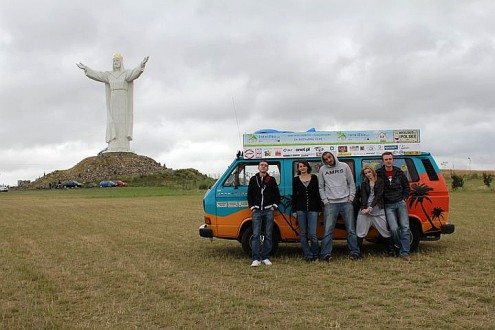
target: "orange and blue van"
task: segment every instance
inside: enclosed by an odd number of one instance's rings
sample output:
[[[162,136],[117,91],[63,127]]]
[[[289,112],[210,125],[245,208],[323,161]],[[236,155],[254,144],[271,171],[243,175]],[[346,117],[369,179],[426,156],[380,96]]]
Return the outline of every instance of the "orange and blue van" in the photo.
[[[206,193],[203,200],[204,223],[199,230],[200,237],[238,240],[246,254],[251,254],[250,240],[252,235],[251,213],[248,207],[247,194],[249,179],[258,172],[258,163],[263,160],[269,163],[269,174],[277,180],[282,199],[274,218],[273,250],[277,249],[279,242],[300,242],[300,237],[296,219],[292,215],[291,204],[292,180],[296,173],[298,160],[305,159],[310,163],[315,174],[321,165],[321,156],[324,151],[331,151],[337,154],[339,161],[347,163],[352,171],[358,188],[362,180],[359,174],[364,166],[370,165],[376,168],[382,166],[381,154],[385,151],[391,151],[394,155],[394,165],[402,169],[410,182],[411,190],[408,201],[411,241],[411,251],[417,250],[420,241],[439,240],[442,234],[452,234],[456,227],[448,222],[449,212],[449,194],[446,182],[431,154],[420,149],[420,131],[416,129],[402,130],[356,131],[332,131],[282,132],[271,130],[264,130],[243,136],[243,148],[216,182]],[[347,235],[343,222],[339,218],[334,234],[334,239],[346,239]],[[380,240],[379,233],[372,227],[366,239],[374,242]],[[322,214],[318,219],[318,237],[322,239],[324,230]]]

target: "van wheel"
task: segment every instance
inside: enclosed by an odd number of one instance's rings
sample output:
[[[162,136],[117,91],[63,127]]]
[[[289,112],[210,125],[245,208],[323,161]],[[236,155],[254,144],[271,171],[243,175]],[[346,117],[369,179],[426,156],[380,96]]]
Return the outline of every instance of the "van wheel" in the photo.
[[[244,231],[242,234],[241,239],[241,245],[243,250],[247,255],[251,257],[252,255],[251,242],[253,234],[252,226],[248,226]],[[275,254],[278,249],[279,242],[280,238],[278,231],[274,225],[274,227],[272,237],[272,248],[271,255]],[[261,235],[260,240],[260,251],[262,247],[264,242],[264,235]]]
[[[251,257],[252,256],[251,245],[251,240],[253,231],[252,230],[252,226],[247,227],[242,234],[241,239],[241,243],[243,251],[249,256]]]
[[[420,224],[416,221],[410,221],[409,228],[410,226],[410,250],[411,252],[415,252],[418,248],[420,240],[421,230]]]

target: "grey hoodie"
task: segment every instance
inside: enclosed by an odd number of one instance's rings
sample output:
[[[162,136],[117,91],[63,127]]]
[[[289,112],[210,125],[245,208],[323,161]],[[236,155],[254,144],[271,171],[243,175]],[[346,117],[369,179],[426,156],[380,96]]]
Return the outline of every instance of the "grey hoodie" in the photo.
[[[328,166],[322,156],[322,161],[323,163],[318,173],[319,190],[322,201],[325,205],[329,203],[338,203],[351,202],[354,200],[356,189],[353,176],[350,167],[345,163],[339,161],[336,155],[330,152],[334,158],[334,166]]]

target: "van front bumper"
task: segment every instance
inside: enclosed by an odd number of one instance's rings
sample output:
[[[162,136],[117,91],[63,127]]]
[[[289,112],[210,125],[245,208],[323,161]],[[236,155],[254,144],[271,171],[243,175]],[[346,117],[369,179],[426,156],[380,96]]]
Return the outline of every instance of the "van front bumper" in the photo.
[[[209,227],[208,229],[208,225],[204,224],[199,227],[199,233],[200,237],[211,238],[213,238],[213,232]]]
[[[455,225],[453,224],[446,224],[441,227],[441,233],[444,234],[450,234],[454,233],[455,229]]]

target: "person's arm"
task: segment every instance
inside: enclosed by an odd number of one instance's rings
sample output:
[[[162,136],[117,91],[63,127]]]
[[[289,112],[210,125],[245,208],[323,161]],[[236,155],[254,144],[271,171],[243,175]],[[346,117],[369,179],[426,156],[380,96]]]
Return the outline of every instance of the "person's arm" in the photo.
[[[405,201],[407,201],[410,191],[410,187],[409,182],[405,174],[400,169],[401,178],[400,176],[402,188],[402,194],[403,192],[402,199]]]
[[[348,185],[349,191],[349,202],[353,203],[355,196],[356,192],[356,188],[353,175],[352,176],[351,170],[349,166],[347,166],[346,174],[347,178]]]
[[[251,210],[253,210],[255,206],[255,202],[254,193],[255,187],[253,179],[255,179],[255,177],[251,177],[250,181],[249,181],[247,194],[248,206]]]
[[[366,188],[366,183],[364,180],[361,184],[360,188],[361,204],[361,210],[365,209],[367,206],[367,200],[368,198]]]
[[[375,183],[375,189],[374,187],[375,193],[374,198],[371,204],[371,207],[373,207],[377,205],[380,201],[381,200],[383,200],[384,182],[379,177]]]
[[[319,192],[318,181],[318,180],[317,176],[312,174],[312,178],[310,183],[311,187],[311,197],[312,201],[314,198],[316,205],[317,203],[317,209],[319,213],[321,210],[321,200]]]
[[[274,192],[274,202],[273,206],[275,209],[278,208],[278,204],[280,204],[281,197],[280,194],[279,188],[277,183],[275,179],[275,178],[272,177],[270,178],[271,180]]]
[[[298,178],[297,176],[293,178],[292,183],[292,201],[291,199],[292,211],[293,213],[297,211],[297,192],[298,194],[297,183]]]
[[[329,203],[327,196],[326,198],[325,189],[325,184],[324,180],[323,171],[320,171],[318,174],[318,184],[320,197],[322,201],[323,204],[325,205]]]

